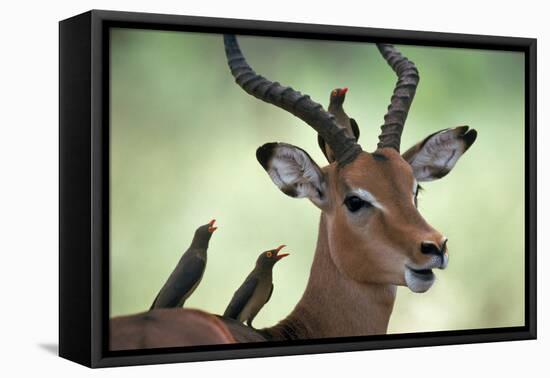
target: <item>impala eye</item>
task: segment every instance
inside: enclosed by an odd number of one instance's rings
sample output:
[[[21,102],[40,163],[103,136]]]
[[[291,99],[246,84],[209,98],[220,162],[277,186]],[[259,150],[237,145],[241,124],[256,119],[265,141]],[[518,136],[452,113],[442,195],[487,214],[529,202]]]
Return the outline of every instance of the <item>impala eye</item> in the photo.
[[[360,198],[356,196],[350,196],[345,199],[344,203],[350,212],[354,213],[361,209],[361,208],[366,207],[364,208],[372,207],[371,203]]]

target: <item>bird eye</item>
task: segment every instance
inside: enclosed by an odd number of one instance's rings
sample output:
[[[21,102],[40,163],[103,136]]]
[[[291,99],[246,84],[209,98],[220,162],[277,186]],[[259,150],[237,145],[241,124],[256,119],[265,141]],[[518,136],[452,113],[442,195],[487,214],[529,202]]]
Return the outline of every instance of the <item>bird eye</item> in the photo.
[[[266,256],[269,258],[271,258],[273,254],[272,255],[272,251],[271,253],[270,251],[266,253]]]
[[[350,196],[345,199],[344,203],[350,212],[354,213],[364,207],[368,208],[369,207],[373,207],[371,203],[360,198],[356,196]]]

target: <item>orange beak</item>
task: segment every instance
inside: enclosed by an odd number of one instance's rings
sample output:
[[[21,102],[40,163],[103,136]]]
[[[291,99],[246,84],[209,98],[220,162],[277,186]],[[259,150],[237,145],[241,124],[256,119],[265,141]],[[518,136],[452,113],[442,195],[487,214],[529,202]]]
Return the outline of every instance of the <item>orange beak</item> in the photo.
[[[284,253],[276,256],[276,260],[278,261],[287,256],[289,256],[289,253]]]
[[[214,226],[214,224],[216,221],[217,220],[213,219],[207,224],[209,225],[208,230],[208,232],[212,233],[219,227]]]
[[[285,245],[281,245],[274,250],[276,255],[276,260],[278,261],[283,258],[289,255],[288,253],[278,254],[279,251],[285,247],[287,246]]]

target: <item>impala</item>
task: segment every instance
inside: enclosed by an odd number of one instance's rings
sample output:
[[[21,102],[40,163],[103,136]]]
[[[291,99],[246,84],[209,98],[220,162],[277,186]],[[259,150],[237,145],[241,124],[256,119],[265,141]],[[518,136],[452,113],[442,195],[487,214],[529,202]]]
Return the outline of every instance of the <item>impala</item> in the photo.
[[[444,177],[476,139],[476,131],[465,126],[445,129],[430,135],[400,155],[400,139],[419,79],[416,66],[389,44],[377,44],[378,50],[399,77],[374,152],[367,152],[337,124],[333,115],[306,95],[260,76],[250,67],[240,49],[235,36],[226,34],[224,41],[228,65],[238,85],[248,94],[292,113],[314,129],[333,151],[334,161],[322,168],[301,148],[285,143],[268,143],[257,149],[257,158],[275,185],[289,197],[309,199],[321,212],[317,244],[307,286],[300,301],[286,318],[271,328],[255,330],[229,319],[205,313],[192,313],[185,309],[155,311],[114,319],[111,323],[111,345],[117,349],[167,346],[166,337],[145,338],[137,336],[161,329],[175,345],[191,345],[204,342],[184,329],[194,327],[193,316],[211,320],[210,341],[213,333],[219,335],[218,343],[319,338],[381,334],[386,333],[398,286],[405,286],[414,292],[426,292],[435,282],[434,269],[446,269],[449,257],[447,238],[428,223],[416,208],[419,183]]]

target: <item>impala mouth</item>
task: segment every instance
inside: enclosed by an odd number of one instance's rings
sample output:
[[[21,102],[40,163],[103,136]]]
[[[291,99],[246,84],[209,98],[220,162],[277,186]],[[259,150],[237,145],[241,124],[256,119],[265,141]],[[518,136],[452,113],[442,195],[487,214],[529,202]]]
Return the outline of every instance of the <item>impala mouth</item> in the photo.
[[[426,291],[431,288],[436,279],[435,275],[431,269],[416,269],[406,266],[405,273],[405,279],[407,286],[410,290],[414,292],[421,293]]]
[[[430,278],[432,275],[433,277],[433,273],[432,269],[415,269],[408,267],[415,275],[424,279]]]

